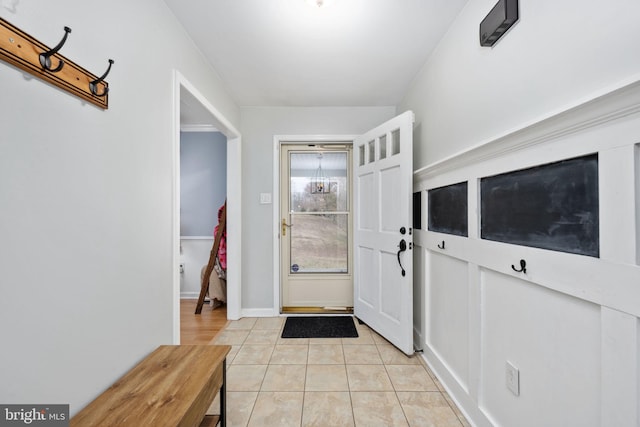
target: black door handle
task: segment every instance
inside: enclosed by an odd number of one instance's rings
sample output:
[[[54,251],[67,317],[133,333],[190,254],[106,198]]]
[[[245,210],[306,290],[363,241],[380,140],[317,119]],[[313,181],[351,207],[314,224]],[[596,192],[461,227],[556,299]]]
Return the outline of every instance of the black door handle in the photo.
[[[399,246],[399,250],[397,253],[397,259],[401,269],[401,273],[403,277],[407,274],[406,273],[401,263],[400,254],[405,251],[406,251],[407,247],[406,242],[403,238],[399,243],[398,248]]]

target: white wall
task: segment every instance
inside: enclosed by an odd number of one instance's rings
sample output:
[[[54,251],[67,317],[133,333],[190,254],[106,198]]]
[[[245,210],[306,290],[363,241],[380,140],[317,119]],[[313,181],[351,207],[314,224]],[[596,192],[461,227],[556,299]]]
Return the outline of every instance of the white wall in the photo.
[[[202,267],[208,264],[210,253],[213,243],[213,238],[181,238],[180,245],[180,263],[184,266],[183,271],[180,276],[180,297],[188,299],[198,299],[201,288],[201,278],[200,274]]]
[[[520,21],[492,49],[478,46],[478,24],[496,2],[492,0],[470,0],[417,78],[398,109],[416,112],[415,154],[416,190],[425,190],[466,180],[469,184],[469,238],[418,230],[415,234],[417,271],[424,271],[425,325],[425,357],[452,395],[475,425],[563,426],[568,425],[640,425],[640,288],[638,207],[640,115],[640,57],[631,55],[640,36],[640,2],[626,0],[600,1],[520,2]],[[480,240],[479,235],[478,181],[481,177],[595,152],[599,153],[600,219],[600,259]],[[521,393],[515,397],[505,386],[505,361],[510,361],[520,369]],[[526,258],[528,274],[513,273],[510,265]],[[436,248],[445,239],[447,250]]]
[[[462,181],[469,182],[469,238],[422,230],[415,231],[416,269],[425,271],[425,357],[454,398],[476,425],[578,425],[583,426],[636,425],[640,420],[640,335],[640,268],[636,259],[640,230],[637,226],[637,174],[640,163],[633,157],[640,138],[640,81],[579,108],[415,173],[417,189],[422,191]],[[480,236],[479,181],[482,177],[588,154],[598,153],[599,178],[600,256],[596,258],[483,240]],[[520,396],[514,396],[505,386],[505,365],[508,360],[520,369],[521,388]],[[527,274],[513,272],[511,265],[518,266],[520,258],[527,261]],[[437,248],[444,239],[446,249]]]
[[[636,230],[640,230],[640,144],[636,144],[635,149],[635,189],[636,211]],[[640,232],[636,237],[636,248],[640,248]],[[640,266],[640,249],[636,253],[636,263]]]
[[[242,307],[247,311],[265,309],[269,312],[274,311],[273,278],[273,268],[274,256],[278,255],[273,253],[273,223],[273,206],[259,203],[259,193],[273,193],[273,139],[275,135],[353,135],[362,133],[393,117],[395,113],[395,107],[338,107],[298,108],[294,107],[276,108],[242,107],[241,118],[243,141],[242,163],[243,173],[243,257],[243,272]]]
[[[640,56],[632,54],[640,37],[640,2],[633,0],[610,0],[520,1],[520,19],[493,48],[480,47],[478,32],[479,24],[496,2],[492,0],[470,0],[421,71],[399,107],[398,113],[411,108],[416,114],[414,165],[417,169],[482,142],[489,141],[591,97],[593,93],[602,91],[618,82],[640,73]]]
[[[61,38],[65,24],[73,29],[61,53],[96,74],[102,74],[110,57],[116,60],[108,79],[111,88],[108,111],[103,111],[0,62],[0,115],[1,119],[0,154],[0,261],[1,281],[0,316],[3,344],[0,354],[0,401],[7,403],[69,403],[74,414],[158,345],[172,343],[172,266],[173,68],[177,69],[233,123],[239,123],[239,111],[225,91],[217,75],[206,62],[161,0],[99,2],[95,1],[67,0],[55,2],[16,2],[16,13],[0,7],[1,16],[51,47]]]

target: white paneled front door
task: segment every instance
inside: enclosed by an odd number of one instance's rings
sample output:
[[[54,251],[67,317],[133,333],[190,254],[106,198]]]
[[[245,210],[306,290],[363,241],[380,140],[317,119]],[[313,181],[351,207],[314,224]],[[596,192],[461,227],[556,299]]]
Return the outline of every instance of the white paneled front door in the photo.
[[[355,315],[405,353],[413,355],[413,296],[412,211],[412,192],[413,180],[412,147],[414,114],[409,110],[357,138],[354,145],[354,193],[355,199],[354,236],[355,242],[354,265],[354,309]]]

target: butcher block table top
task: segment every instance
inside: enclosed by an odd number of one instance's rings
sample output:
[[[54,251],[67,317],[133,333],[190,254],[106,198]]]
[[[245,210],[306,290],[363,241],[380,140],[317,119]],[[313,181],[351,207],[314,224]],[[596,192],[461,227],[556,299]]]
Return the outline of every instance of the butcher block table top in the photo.
[[[173,346],[160,346],[71,419],[70,426],[172,426],[198,426],[203,419],[208,408],[223,384],[226,356],[232,347],[224,345],[177,345]]]

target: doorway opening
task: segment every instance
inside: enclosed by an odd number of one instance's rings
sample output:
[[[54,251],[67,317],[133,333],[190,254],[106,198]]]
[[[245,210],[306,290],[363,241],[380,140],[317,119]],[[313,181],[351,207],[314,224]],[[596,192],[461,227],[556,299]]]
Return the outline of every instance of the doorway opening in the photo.
[[[279,308],[281,313],[295,314],[330,313],[353,313],[353,217],[351,140],[331,141],[316,141],[293,141],[279,144],[278,210],[279,228],[278,274],[279,278],[278,285]]]
[[[201,268],[207,265],[214,238],[214,230],[218,223],[218,212],[226,200],[226,158],[227,138],[215,130],[192,130],[191,125],[183,123],[190,118],[183,114],[180,145],[180,249],[181,299],[198,299],[201,288]],[[215,295],[210,293],[213,298],[220,302],[226,302],[225,287],[222,283],[217,285]],[[226,268],[226,262],[221,267],[223,272]]]
[[[353,176],[352,194],[352,221],[353,249],[353,265],[351,269],[353,282],[353,314],[407,355],[413,354],[413,330],[414,326],[413,309],[413,230],[412,226],[413,178],[413,167],[412,154],[414,114],[409,110],[360,135],[348,137],[327,136],[323,137],[274,136],[274,190],[277,194],[276,200],[285,202],[291,195],[280,196],[281,181],[285,181],[280,173],[287,161],[282,159],[287,145],[331,146],[335,148],[339,145],[352,147],[352,169],[348,174]],[[290,254],[288,259],[281,255],[281,248],[287,245],[281,235],[289,229],[294,229],[296,224],[290,227],[291,200],[287,205],[274,207],[274,265],[274,306],[282,311],[284,304],[280,278],[296,268]],[[325,180],[311,180],[310,191],[318,193],[325,191]]]
[[[227,319],[239,319],[241,314],[241,150],[241,135],[216,108],[187,80],[178,71],[174,71],[173,186],[173,267],[173,342],[178,345],[181,341],[180,332],[181,261],[181,165],[181,129],[186,127],[192,130],[219,132],[221,138],[226,138],[226,187],[225,191],[227,202]],[[197,267],[193,264],[192,269]]]

